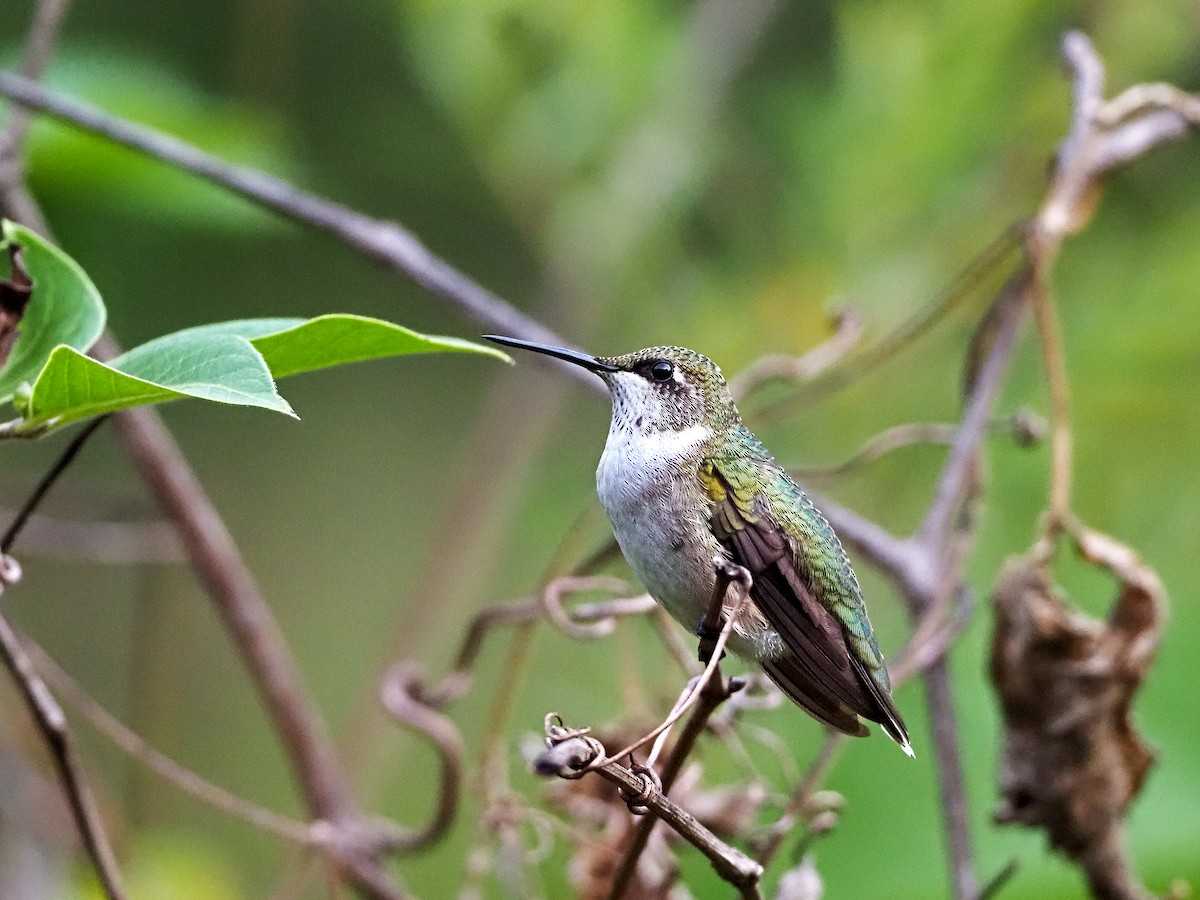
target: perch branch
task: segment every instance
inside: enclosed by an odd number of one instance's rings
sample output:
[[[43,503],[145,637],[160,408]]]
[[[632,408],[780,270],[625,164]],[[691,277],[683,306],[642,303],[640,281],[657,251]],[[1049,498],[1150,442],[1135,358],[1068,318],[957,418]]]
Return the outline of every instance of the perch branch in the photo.
[[[761,865],[740,851],[719,839],[693,816],[666,797],[647,775],[638,773],[615,762],[616,757],[607,757],[602,745],[584,732],[551,724],[552,716],[547,716],[548,749],[535,760],[535,769],[539,774],[571,779],[577,778],[589,771],[595,771],[620,788],[624,796],[633,798],[637,805],[665,822],[706,856],[722,879],[738,888],[743,897],[759,897],[757,886],[763,870]]]

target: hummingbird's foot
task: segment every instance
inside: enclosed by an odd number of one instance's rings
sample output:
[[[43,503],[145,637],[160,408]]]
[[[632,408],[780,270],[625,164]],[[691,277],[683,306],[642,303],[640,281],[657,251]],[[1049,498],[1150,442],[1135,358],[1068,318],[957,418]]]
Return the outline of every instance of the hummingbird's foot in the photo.
[[[699,639],[698,658],[702,665],[707,666],[712,657],[718,639],[725,625],[726,620],[722,615],[715,624],[710,624],[708,616],[704,616],[696,627],[696,634]],[[727,654],[722,649],[721,660]]]
[[[712,595],[705,615],[697,627],[696,633],[700,640],[698,651],[698,657],[701,663],[707,666],[712,657],[717,640],[727,623],[723,611],[729,586],[735,582],[740,583],[745,591],[749,592],[752,582],[750,571],[720,556],[713,558],[714,572],[716,576]],[[721,659],[726,655],[722,650]]]

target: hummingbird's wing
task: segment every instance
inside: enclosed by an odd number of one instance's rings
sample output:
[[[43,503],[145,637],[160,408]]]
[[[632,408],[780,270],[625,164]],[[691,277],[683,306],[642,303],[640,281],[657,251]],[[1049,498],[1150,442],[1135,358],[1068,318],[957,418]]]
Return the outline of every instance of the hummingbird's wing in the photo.
[[[834,532],[808,499],[748,432],[755,472],[748,471],[746,458],[709,460],[701,470],[701,478],[711,502],[711,530],[736,563],[747,568],[753,577],[751,596],[762,615],[779,634],[784,646],[777,658],[759,660],[768,676],[793,700],[815,718],[848,735],[867,734],[858,716],[880,723],[888,734],[911,754],[905,725],[891,698],[886,666],[873,634],[853,571]],[[762,489],[764,476],[770,480],[770,490]]]

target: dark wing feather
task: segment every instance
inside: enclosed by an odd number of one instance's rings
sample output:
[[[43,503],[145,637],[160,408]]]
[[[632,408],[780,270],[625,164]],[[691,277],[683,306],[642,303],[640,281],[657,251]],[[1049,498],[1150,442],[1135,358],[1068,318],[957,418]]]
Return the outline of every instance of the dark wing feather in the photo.
[[[892,738],[906,748],[908,740],[904,725],[888,693],[882,689],[847,645],[844,629],[832,613],[815,597],[792,554],[786,535],[771,521],[764,509],[756,508],[754,516],[745,516],[729,489],[722,500],[713,503],[711,525],[719,541],[729,551],[733,561],[747,568],[753,577],[751,596],[761,613],[781,637],[786,651],[776,659],[760,661],[765,672],[790,698],[813,717],[842,732],[859,737],[868,733],[858,716],[880,723]]]
[[[860,680],[850,663],[849,654],[840,626],[794,573],[794,566],[786,550],[766,554],[765,550],[783,537],[760,523],[745,523],[729,535],[726,544],[734,561],[748,569],[754,578],[751,595],[759,610],[780,635],[788,652],[778,665],[764,667],[786,693],[811,712],[810,705],[826,712],[816,717],[833,725],[849,716],[856,724],[855,714],[869,715],[872,709]],[[803,702],[789,688],[806,695]]]

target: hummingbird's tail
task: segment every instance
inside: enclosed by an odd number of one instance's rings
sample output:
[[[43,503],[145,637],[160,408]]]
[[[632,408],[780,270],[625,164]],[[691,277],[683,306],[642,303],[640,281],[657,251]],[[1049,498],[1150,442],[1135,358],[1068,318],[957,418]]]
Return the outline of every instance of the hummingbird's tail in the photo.
[[[881,725],[883,729],[900,747],[909,757],[915,758],[905,724],[889,692],[877,683],[858,658],[852,655],[851,662],[871,699],[875,702],[877,714],[865,713],[867,717]]]
[[[834,729],[851,736],[862,737],[869,733],[859,716],[878,723],[889,737],[910,757],[915,757],[904,722],[889,693],[873,679],[856,657],[850,656],[853,669],[861,684],[865,703],[859,702],[854,709],[835,696],[824,684],[812,677],[808,670],[794,654],[786,653],[776,658],[760,661],[763,670],[786,695],[812,717]]]
[[[760,661],[761,666],[770,679],[793,701],[812,717],[834,729],[848,735],[860,737],[867,736],[869,732],[852,709],[845,703],[833,696],[825,686],[812,677],[796,656],[790,653],[786,653],[776,658]]]

